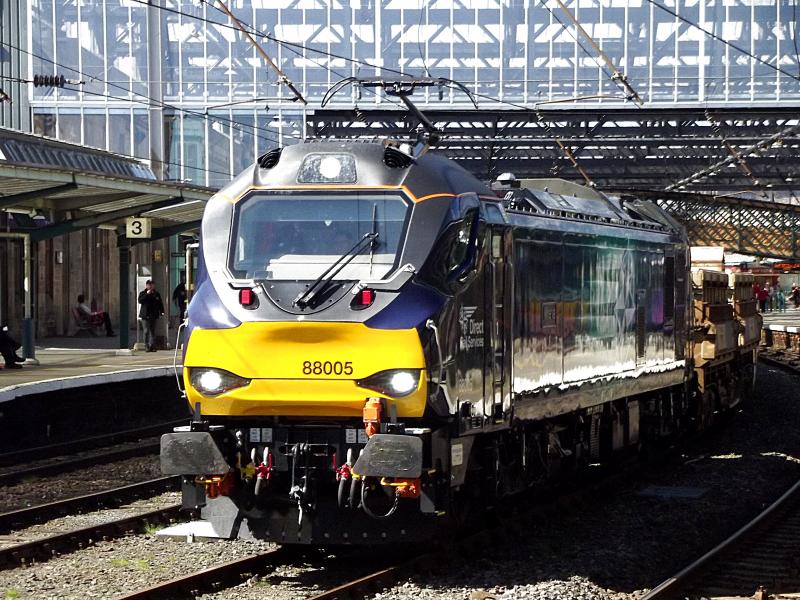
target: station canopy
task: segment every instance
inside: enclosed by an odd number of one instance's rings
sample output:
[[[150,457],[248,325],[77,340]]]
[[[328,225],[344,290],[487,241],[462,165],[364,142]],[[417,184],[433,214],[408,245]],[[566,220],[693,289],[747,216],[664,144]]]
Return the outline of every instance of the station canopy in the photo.
[[[198,227],[206,202],[216,190],[211,188],[179,182],[157,180],[153,172],[148,166],[129,157],[7,129],[0,128],[0,209],[7,212],[3,225],[13,229],[33,229],[32,238],[40,240],[98,225],[124,226],[126,217],[151,217],[153,227],[165,233],[176,233]],[[47,214],[51,210],[60,212],[55,223],[49,222]]]

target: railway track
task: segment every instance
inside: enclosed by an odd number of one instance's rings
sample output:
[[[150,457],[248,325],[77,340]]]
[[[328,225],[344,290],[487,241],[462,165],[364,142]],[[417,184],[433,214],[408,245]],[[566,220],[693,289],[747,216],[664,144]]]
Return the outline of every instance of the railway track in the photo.
[[[800,355],[786,350],[766,348],[759,349],[759,359],[767,363],[785,367],[790,369],[796,372],[800,372]]]
[[[179,518],[180,504],[174,504],[169,506],[96,524],[86,527],[30,540],[16,541],[19,536],[6,535],[13,545],[0,549],[0,569],[11,568],[23,564],[46,560],[53,556],[85,547],[101,540],[111,539],[131,533],[140,532],[150,525],[172,522]],[[175,477],[164,477],[99,492],[0,514],[0,532],[7,533],[66,515],[71,515],[104,508],[112,508],[133,500],[179,489],[180,479]]]
[[[448,560],[466,554],[478,553],[489,544],[513,542],[514,531],[526,531],[538,519],[547,518],[553,512],[563,511],[565,503],[575,503],[594,498],[605,490],[609,491],[631,475],[633,467],[629,467],[603,476],[598,473],[600,479],[583,487],[562,491],[546,501],[538,501],[534,505],[509,511],[502,516],[486,517],[493,523],[482,530],[445,545],[429,544],[424,549],[413,547],[391,553],[389,548],[369,565],[359,570],[353,578],[312,596],[313,600],[358,599],[386,588],[401,578],[433,565],[445,566]],[[185,576],[122,596],[118,600],[136,600],[193,597],[200,593],[240,583],[251,576],[262,573],[264,569],[284,564],[297,556],[298,548],[284,546],[275,550],[233,561],[214,567],[190,573]],[[344,573],[353,573],[353,562],[344,560],[340,568],[330,565],[326,567]]]
[[[128,446],[97,452],[92,452],[88,454],[49,461],[45,464],[39,464],[32,466],[0,472],[0,485],[10,485],[27,479],[62,474],[67,471],[142,456],[158,454],[160,446],[158,440],[148,439]]]
[[[0,513],[0,533],[6,533],[15,528],[25,527],[30,525],[66,515],[90,511],[102,507],[116,506],[137,499],[165,492],[179,489],[180,479],[176,477],[164,477],[111,489],[8,512]]]
[[[98,541],[111,539],[129,534],[143,531],[147,526],[175,521],[179,516],[181,504],[174,504],[167,507],[82,528],[15,544],[5,548],[0,548],[0,569],[12,568],[23,564],[44,561],[54,556],[86,547]]]
[[[800,481],[758,516],[727,539],[678,573],[669,578],[645,595],[642,600],[661,600],[677,598],[728,597],[750,597],[757,593],[765,599],[769,593],[796,592],[800,583],[797,558],[800,554]]]
[[[307,600],[359,600],[369,595],[377,593],[390,586],[400,578],[403,574],[411,572],[415,566],[423,564],[427,560],[432,560],[433,556],[426,554],[406,561],[400,562],[388,567],[377,570],[367,575],[352,580],[348,582],[312,596]]]
[[[21,449],[8,452],[0,453],[0,467],[12,467],[21,463],[30,462],[33,455],[38,460],[82,452],[138,440],[159,435],[171,431],[176,426],[186,424],[186,418],[133,429],[42,446]]]
[[[266,569],[290,563],[297,558],[299,552],[296,548],[284,546],[262,553],[253,555],[201,570],[121,596],[116,600],[159,600],[163,598],[190,598],[207,591],[239,584],[250,576],[261,573]],[[359,577],[312,598],[363,598],[366,593],[382,589],[383,585],[392,582],[391,574],[405,572],[404,567],[431,558],[426,554],[421,554],[410,562],[407,557],[398,561],[395,566],[387,566],[387,561],[378,559],[380,570]],[[351,571],[354,565],[343,562],[338,567],[328,566],[340,569],[342,573]]]
[[[241,582],[248,574],[257,573],[268,567],[275,566],[290,560],[292,554],[290,549],[285,546],[266,552],[249,556],[195,572],[121,596],[118,600],[138,600],[191,597],[203,591],[227,585],[234,585]]]

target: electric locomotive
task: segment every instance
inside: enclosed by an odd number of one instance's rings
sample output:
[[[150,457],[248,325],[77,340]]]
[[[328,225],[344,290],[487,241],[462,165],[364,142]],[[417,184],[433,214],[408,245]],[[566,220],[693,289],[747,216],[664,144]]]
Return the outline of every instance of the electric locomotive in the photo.
[[[521,181],[494,191],[449,160],[429,152],[415,154],[399,143],[314,141],[269,152],[210,200],[203,216],[196,291],[190,303],[184,339],[183,384],[194,417],[190,425],[162,437],[162,470],[183,477],[183,506],[201,511],[204,535],[263,538],[283,543],[374,543],[425,539],[440,527],[457,524],[504,497],[686,428],[707,412],[734,405],[746,385],[724,386],[754,360],[752,345],[739,352],[732,311],[732,354],[704,357],[700,391],[693,353],[728,326],[696,328],[687,242],[683,228],[654,204],[630,198],[617,199],[561,180]]]

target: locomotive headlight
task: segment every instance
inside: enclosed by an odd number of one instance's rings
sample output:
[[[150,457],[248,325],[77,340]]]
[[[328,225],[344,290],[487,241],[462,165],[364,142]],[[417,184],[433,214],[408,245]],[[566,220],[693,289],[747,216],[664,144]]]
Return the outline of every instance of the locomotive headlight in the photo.
[[[190,368],[190,379],[192,387],[205,396],[213,397],[236,388],[243,387],[249,384],[250,380],[221,369],[207,368]]]
[[[327,156],[320,161],[319,167],[319,171],[322,176],[327,179],[335,179],[339,177],[342,167],[340,160],[335,156]]]
[[[374,390],[391,397],[404,397],[416,390],[419,383],[420,375],[420,370],[402,369],[394,369],[392,370],[382,371],[371,376],[356,382],[359,386]]]
[[[417,379],[410,373],[406,371],[402,371],[392,375],[389,384],[390,388],[395,392],[399,394],[406,394],[414,390],[417,386]]]

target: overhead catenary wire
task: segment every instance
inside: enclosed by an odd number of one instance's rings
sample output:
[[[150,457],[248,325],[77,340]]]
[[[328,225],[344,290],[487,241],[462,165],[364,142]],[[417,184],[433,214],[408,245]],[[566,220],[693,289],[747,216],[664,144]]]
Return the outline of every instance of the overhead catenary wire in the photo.
[[[264,38],[288,48],[296,48],[331,58],[370,68],[377,69],[403,76],[411,76],[406,72],[395,68],[378,65],[365,60],[350,57],[305,45],[305,44],[284,40],[272,34],[259,31],[249,25],[252,34],[258,37]],[[646,0],[653,5],[666,11],[690,25],[697,28],[711,37],[726,44],[760,62],[795,79],[800,80],[800,76],[793,75],[751,54],[745,50],[704,29],[653,0]],[[149,0],[128,0],[143,6],[149,6],[162,11],[185,17],[201,22],[235,31],[240,31],[235,27],[229,24],[161,5],[151,4]],[[510,106],[530,110],[530,106],[520,104],[475,92],[475,96]],[[596,60],[596,59],[576,38],[576,42],[588,56]],[[560,20],[554,16],[559,23],[569,31]],[[611,76],[606,70],[606,75]],[[319,65],[323,68],[330,68]],[[302,54],[296,53],[306,58]]]
[[[797,64],[799,74],[800,72],[800,50],[798,50],[797,31],[797,0],[792,0],[792,21],[793,27],[791,31],[791,35],[795,52],[795,57]]]
[[[346,77],[342,74],[329,66],[321,64],[299,52],[296,48],[357,64],[364,67],[378,69],[405,77],[412,77],[407,72],[389,67],[379,66],[364,60],[349,57],[317,49],[303,44],[288,42],[270,34],[259,31],[244,21],[239,20],[242,25],[248,28],[251,34],[265,38],[284,46],[295,54],[312,61],[320,67],[340,77]],[[529,111],[536,111],[539,102],[532,107],[504,100],[487,94],[472,92],[474,96]],[[206,23],[232,28],[231,26],[198,15],[194,15],[175,9],[153,5],[157,8]],[[611,80],[615,77],[608,71],[599,63],[597,58],[588,51],[561,20],[557,16],[553,15],[563,28],[568,31],[578,45],[588,57],[595,61]],[[223,14],[226,14],[213,4],[213,0],[200,0]],[[402,108],[401,104],[386,97],[385,100]],[[131,0],[135,2],[144,4],[146,0]],[[602,98],[611,97],[598,95],[593,98]],[[367,87],[368,92],[375,93]],[[551,10],[545,6],[548,11]]]
[[[191,170],[199,171],[207,173],[221,175],[226,177],[230,177],[231,173],[195,166],[185,163],[172,161],[162,160],[160,162],[166,165],[181,167]],[[132,158],[137,160],[150,161],[149,157],[140,156],[136,154],[130,154],[123,152],[112,151],[112,153],[128,158]],[[3,75],[0,75],[0,80],[16,82],[17,83],[31,83],[31,80]],[[84,93],[95,94],[92,92],[86,92]]]
[[[295,50],[295,47],[348,61],[357,64],[373,68],[377,68],[404,76],[408,76],[408,74],[400,70],[384,67],[379,67],[368,62],[347,57],[319,50],[300,44],[286,42],[275,37],[256,30],[249,24],[242,22],[242,24],[250,29],[253,34],[272,40],[283,45],[296,54],[305,58],[303,54]],[[146,6],[152,6],[163,11],[187,17],[204,23],[239,31],[239,29],[228,24],[213,20],[199,15],[195,15],[182,11],[159,5],[152,5],[144,0],[130,0]],[[536,106],[533,110],[528,106],[501,99],[485,94],[475,92],[475,96],[531,112],[537,116],[537,120],[542,119],[536,111]],[[202,118],[211,118],[210,115],[204,115],[190,110],[172,106],[166,103],[161,104],[189,114],[194,114]],[[74,71],[85,75],[76,69],[60,65],[54,61],[48,59],[31,53],[41,59]],[[138,94],[134,91],[124,87],[105,82],[128,93]],[[324,65],[319,66],[341,77],[342,75],[333,69]],[[557,139],[553,139],[554,143],[560,148],[564,150],[563,144]],[[236,123],[235,127],[240,128],[238,123],[230,119],[222,119],[230,123]],[[102,81],[102,79],[86,75],[88,77],[97,80]],[[137,94],[154,101],[155,100],[145,95]],[[247,125],[255,130],[260,130],[260,128]],[[218,11],[224,13],[221,9],[214,7]],[[271,139],[270,141],[277,143],[277,140]],[[294,136],[288,136],[297,139],[301,139]],[[574,162],[574,156],[570,161]],[[568,152],[565,153],[569,159]],[[309,59],[318,64],[313,59]],[[584,48],[585,52],[590,55]],[[388,100],[396,104],[398,103]]]
[[[626,99],[632,100],[638,107],[644,103],[638,93],[629,82],[626,76],[611,60],[578,20],[561,0],[555,0],[563,12],[572,22],[579,33],[586,38],[586,39],[593,48],[597,56],[612,72],[610,79],[625,93]],[[542,0],[546,8],[546,0]],[[577,43],[577,37],[573,36]]]
[[[292,50],[297,55],[312,61],[331,72],[336,73],[335,70],[325,65],[320,65],[302,53],[296,50],[298,48],[304,51],[342,60],[351,63],[407,76],[408,74],[401,70],[376,65],[364,60],[360,60],[300,44],[280,39],[271,34],[257,32],[253,34],[270,40]],[[153,7],[168,12],[181,15],[219,27],[230,29],[235,29],[228,24],[178,10],[162,6],[149,4],[146,0],[129,0],[132,2]],[[484,93],[475,93],[477,97],[501,104],[532,112],[536,111],[529,105],[498,98]],[[244,126],[254,129],[260,129],[249,125]],[[133,91],[125,89],[129,94]],[[587,49],[582,49],[588,54]]]
[[[342,73],[326,65],[322,64],[311,58],[306,56],[294,47],[297,46],[310,51],[315,51],[315,49],[298,44],[293,44],[285,43],[286,49],[294,54],[312,62],[320,68],[325,70],[341,78],[346,77]],[[239,24],[243,33],[257,36],[261,35],[269,39],[278,40],[258,31],[256,28],[245,21],[237,18]],[[215,0],[199,0],[214,9],[227,15],[227,12],[223,11],[215,5]],[[402,104],[385,97],[386,101],[399,107]],[[367,91],[377,96],[377,93],[368,89]],[[277,42],[283,44],[283,41]],[[359,62],[354,59],[353,62]],[[191,17],[193,15],[186,15]]]
[[[242,22],[236,17],[222,0],[213,0],[215,8],[218,3],[221,8],[242,33],[255,48],[262,58],[276,73],[280,82],[287,87],[294,95],[296,99],[307,105],[308,103],[301,93],[287,76],[245,28]]]
[[[274,135],[272,131],[253,125],[245,124],[226,117],[212,115],[178,106],[167,102],[158,100],[124,86],[110,82],[99,77],[92,75],[20,47],[6,41],[0,41],[0,46],[5,46],[17,51],[23,52],[42,61],[47,62],[61,69],[65,69],[81,75],[89,80],[104,84],[129,94],[143,98],[150,102],[135,101],[130,98],[124,98],[106,94],[94,93],[94,95],[98,95],[113,99],[130,102],[137,102],[143,104],[165,108],[196,116],[202,119],[229,125],[240,130],[244,127],[261,132],[267,136]],[[273,137],[260,137],[259,139],[279,144],[279,140]],[[89,93],[86,89],[63,88],[80,93]],[[283,135],[299,140],[303,139],[285,132]]]
[[[296,49],[303,50],[331,58],[341,60],[368,68],[377,69],[405,77],[413,77],[410,73],[395,68],[378,65],[365,60],[354,58],[312,47],[304,44],[286,41],[272,34],[260,31],[245,21],[239,20],[248,30],[254,36],[269,40],[283,46],[297,55],[313,62],[322,68],[341,77],[345,77],[344,75],[332,68],[321,64],[306,56]],[[158,9],[158,10],[195,20],[206,24],[224,28],[234,31],[240,31],[237,27],[199,15],[192,14],[177,9],[155,4],[150,4],[149,0],[129,0],[132,2]],[[474,96],[495,102],[529,111],[534,109],[530,106],[516,103],[478,92],[473,92]],[[613,74],[609,72],[599,63],[597,58],[588,51],[557,16],[553,17],[565,28],[588,57],[595,61],[608,77],[613,79]],[[224,15],[224,11],[212,4],[210,0],[199,0]],[[389,99],[385,100],[400,107],[400,104]]]

